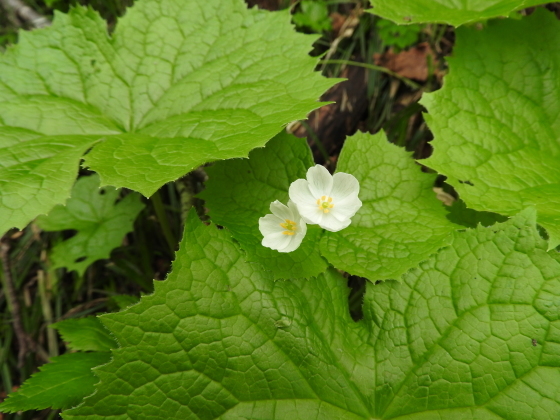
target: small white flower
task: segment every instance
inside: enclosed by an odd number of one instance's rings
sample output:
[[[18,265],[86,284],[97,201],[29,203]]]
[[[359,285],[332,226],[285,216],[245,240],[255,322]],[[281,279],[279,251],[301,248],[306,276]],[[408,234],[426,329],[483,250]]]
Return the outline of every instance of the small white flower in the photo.
[[[300,215],[295,204],[290,200],[287,207],[277,200],[270,204],[270,210],[272,213],[260,218],[259,221],[259,228],[264,237],[262,241],[262,245],[283,253],[291,252],[299,247],[307,231],[307,227]]]
[[[329,231],[335,232],[343,229],[350,225],[351,219],[363,204],[358,197],[359,189],[359,182],[354,176],[341,172],[337,173],[333,176],[322,165],[316,165],[307,170],[307,179],[298,179],[291,184],[289,190],[290,199],[296,204],[300,214],[304,221],[310,224],[316,224]]]

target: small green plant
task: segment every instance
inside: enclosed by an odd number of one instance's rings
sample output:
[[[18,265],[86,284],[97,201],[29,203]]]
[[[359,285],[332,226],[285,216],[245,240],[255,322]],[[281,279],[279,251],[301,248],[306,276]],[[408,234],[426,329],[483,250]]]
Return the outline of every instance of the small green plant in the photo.
[[[297,26],[311,29],[313,32],[320,33],[324,31],[329,31],[332,27],[327,2],[320,0],[304,0],[299,3],[299,9],[293,16],[293,21]]]
[[[389,20],[380,18],[377,22],[376,26],[378,31],[378,34],[383,43],[388,46],[393,46],[398,51],[406,48],[416,43],[417,42],[423,27],[419,24],[399,25]]]

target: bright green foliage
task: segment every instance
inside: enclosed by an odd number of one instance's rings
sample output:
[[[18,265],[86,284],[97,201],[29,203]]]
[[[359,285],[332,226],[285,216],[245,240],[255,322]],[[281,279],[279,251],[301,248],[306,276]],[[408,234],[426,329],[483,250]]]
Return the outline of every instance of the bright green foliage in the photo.
[[[377,34],[385,45],[391,46],[397,50],[404,49],[416,43],[422,30],[423,26],[418,24],[404,25],[399,25],[387,19],[379,19],[376,23]]]
[[[269,142],[264,149],[253,150],[249,155],[249,159],[240,159],[218,162],[206,170],[209,177],[206,190],[200,196],[206,200],[206,205],[210,210],[210,216],[216,224],[224,226],[230,230],[233,236],[247,253],[248,261],[258,262],[269,271],[275,279],[309,278],[325,271],[327,267],[325,260],[320,256],[319,245],[322,230],[316,226],[308,225],[307,235],[298,249],[289,253],[282,253],[260,245],[263,237],[259,230],[258,220],[270,212],[269,207],[271,202],[278,200],[284,204],[288,203],[288,189],[291,183],[299,178],[305,178],[307,169],[313,165],[313,159],[306,141],[283,132]]]
[[[418,0],[371,0],[373,8],[369,11],[400,24],[404,24],[416,22],[421,23],[444,23],[456,26],[501,16],[507,17],[513,11],[545,3],[547,1],[539,0]]]
[[[560,56],[557,48],[560,43],[560,23],[551,13],[538,9],[534,14],[520,21],[491,21],[485,30],[458,29],[454,57],[450,60],[450,72],[442,89],[423,98],[422,102],[428,109],[427,121],[435,136],[433,157],[422,162],[448,177],[448,182],[454,186],[468,206],[476,209],[511,215],[530,205],[537,207],[539,224],[546,228],[550,237],[550,247],[560,245],[560,104]]]
[[[108,258],[112,250],[121,245],[124,236],[133,229],[133,224],[137,215],[144,207],[140,200],[140,195],[135,193],[128,194],[121,200],[117,202],[121,191],[111,187],[105,187],[99,190],[99,179],[97,175],[79,178],[72,190],[72,197],[68,199],[65,206],[58,205],[46,216],[40,216],[37,220],[37,224],[45,231],[55,231],[72,229],[79,231],[76,235],[67,240],[55,245],[50,256],[52,263],[52,268],[67,267],[68,271],[76,270],[81,276],[90,264],[99,259]]]
[[[329,15],[328,5],[325,1],[319,0],[303,0],[300,4],[301,9],[293,15],[293,21],[296,25],[310,28],[316,32],[329,31],[332,27]]]
[[[365,372],[346,373],[342,367],[367,362],[367,352],[356,354],[357,326],[350,318],[346,303],[348,292],[343,279],[334,270],[313,280],[275,282],[256,264],[245,262],[242,253],[226,231],[201,224],[192,211],[172,271],[167,281],[155,282],[155,294],[141,298],[140,303],[122,312],[103,316],[102,321],[115,335],[122,348],[113,352],[113,362],[95,371],[102,382],[95,394],[80,407],[65,414],[66,419],[88,418],[121,419],[134,418],[201,419],[284,418],[359,419],[367,416],[369,403],[358,394],[355,382],[368,387],[374,371],[364,363]]]
[[[112,355],[108,352],[104,352],[80,353],[70,353],[52,358],[51,362],[40,367],[40,372],[33,375],[19,388],[17,392],[11,394],[0,406],[0,412],[13,412],[25,410],[52,408],[57,409],[67,409],[77,405],[87,396],[94,392],[94,385],[98,382],[98,378],[94,375],[91,369],[109,362]]]
[[[105,22],[93,10],[77,7],[67,15],[57,13],[51,28],[20,33],[20,42],[0,58],[0,234],[12,226],[23,227],[38,214],[45,213],[67,198],[82,154],[93,145],[85,163],[100,174],[103,185],[124,186],[150,195],[166,182],[174,180],[206,161],[245,156],[251,149],[263,145],[287,123],[305,117],[308,112],[321,105],[315,100],[338,80],[323,78],[312,70],[318,61],[307,54],[315,37],[296,33],[289,23],[289,12],[270,13],[255,8],[248,10],[242,0],[140,0],[133,6],[119,22],[113,34],[108,36]]]
[[[69,349],[77,351],[109,351],[118,347],[118,345],[108,331],[102,324],[97,317],[88,317],[77,319],[69,319],[52,324],[51,327],[57,330],[67,344]]]
[[[446,211],[432,189],[436,175],[425,174],[403,149],[387,142],[385,134],[381,132],[375,135],[359,133],[347,139],[338,161],[337,171],[350,173],[356,177],[360,183],[360,192],[359,196],[364,205],[352,219],[352,224],[347,228],[339,232],[325,232],[321,244],[322,255],[333,265],[352,274],[365,277],[373,281],[380,279],[399,279],[402,274],[439,249],[449,243],[451,231],[458,228],[445,217]]]
[[[0,117],[0,236],[12,227],[23,228],[38,215],[49,212],[56,204],[65,202],[75,181],[81,156],[94,144],[97,138],[90,136],[45,136],[29,130],[3,126]],[[0,56],[0,98],[3,98],[1,80],[10,72],[3,68]],[[37,116],[39,111],[30,111],[30,116]],[[0,110],[2,107],[1,103],[5,99],[0,99]]]
[[[546,242],[541,239],[535,227],[535,210],[525,212],[506,223],[455,234],[453,244],[404,276],[402,284],[386,283],[367,290],[364,306],[364,319],[373,321],[382,328],[375,336],[377,371],[376,391],[377,413],[383,413],[382,419],[402,416],[407,419],[451,418],[470,419],[552,419],[560,415],[560,398],[559,394],[560,368],[560,307],[557,303],[560,295],[560,265],[546,253]],[[410,415],[423,410],[429,412],[420,417]]]
[[[334,270],[309,281],[274,282],[255,264],[246,263],[226,231],[202,225],[192,213],[172,272],[167,281],[155,283],[155,292],[124,312],[102,316],[103,323],[113,332],[122,347],[114,352],[112,362],[95,370],[100,379],[97,389],[81,406],[64,414],[66,419],[126,419],[133,418],[204,419],[406,419],[551,419],[560,415],[558,384],[560,380],[560,263],[546,254],[546,244],[535,229],[535,211],[528,211],[501,225],[453,233],[453,243],[405,275],[402,283],[390,281],[378,285],[368,284],[364,305],[364,320],[355,324],[348,315],[346,281]]]

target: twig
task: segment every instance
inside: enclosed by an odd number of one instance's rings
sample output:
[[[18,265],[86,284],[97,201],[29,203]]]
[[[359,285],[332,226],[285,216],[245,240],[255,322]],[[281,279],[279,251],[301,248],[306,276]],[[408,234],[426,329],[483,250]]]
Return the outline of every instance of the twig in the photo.
[[[98,298],[85,303],[71,309],[65,314],[56,320],[58,322],[65,319],[71,318],[75,315],[81,312],[101,304],[105,303],[110,299],[106,297],[101,297],[103,298]]]
[[[22,20],[34,28],[42,28],[50,25],[51,23],[49,19],[41,15],[25,4],[20,0],[0,0],[0,4],[5,10],[13,12],[17,16]]]
[[[15,288],[11,271],[9,255],[9,245],[4,242],[0,242],[0,258],[2,265],[2,275],[4,282],[4,287],[6,294],[8,304],[12,317],[13,328],[17,338],[19,347],[18,352],[18,366],[19,368],[23,367],[25,357],[29,349],[33,346],[32,341],[24,329],[21,316],[21,308],[15,292]]]

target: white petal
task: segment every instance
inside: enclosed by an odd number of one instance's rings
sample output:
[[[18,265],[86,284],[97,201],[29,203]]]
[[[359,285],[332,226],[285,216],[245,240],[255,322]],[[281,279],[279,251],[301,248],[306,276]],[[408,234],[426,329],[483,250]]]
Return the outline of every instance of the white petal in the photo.
[[[262,235],[266,236],[270,234],[283,231],[283,228],[279,225],[285,221],[272,214],[267,214],[266,216],[259,218],[259,229]]]
[[[331,211],[330,213],[336,218],[341,221],[353,217],[356,213],[362,206],[362,202],[356,197],[352,198],[348,198],[341,204],[337,203]]]
[[[326,168],[320,165],[316,165],[308,169],[306,177],[309,183],[309,190],[311,194],[316,200],[324,195],[325,196],[330,196],[333,185],[333,177]]]
[[[309,189],[309,184],[307,180],[299,179],[293,182],[292,182],[289,188],[289,196],[291,201],[293,201],[297,205],[299,210],[299,204],[304,205],[310,203],[315,203],[316,199],[311,193]]]
[[[291,252],[298,248],[300,245],[305,235],[300,235],[296,233],[295,235],[291,236],[290,235],[290,240],[286,246],[280,249],[278,249],[278,251],[284,253]]]
[[[291,235],[284,235],[281,230],[279,232],[268,235],[263,238],[262,243],[263,246],[276,250],[278,250],[286,248],[290,241],[292,237]]]
[[[281,201],[276,200],[270,204],[270,211],[284,222],[287,219],[291,219],[292,215],[292,214],[288,207],[280,202]]]
[[[331,192],[331,196],[334,202],[342,204],[348,199],[352,199],[358,196],[360,187],[357,179],[352,175],[345,173],[341,172],[337,173],[333,176],[333,187]]]
[[[297,207],[298,212],[306,223],[313,224],[318,224],[322,218],[322,211],[320,211],[316,202],[317,198],[312,195],[309,189],[309,182],[303,179],[298,179],[291,184],[289,188],[289,195],[291,200]]]
[[[301,216],[304,221],[309,224],[319,224],[323,218],[324,212],[315,204],[310,205],[298,205],[298,209]]]
[[[336,232],[342,230],[350,225],[351,221],[350,219],[346,219],[345,221],[341,221],[336,218],[329,213],[323,219],[319,226],[324,229],[332,232]]]

